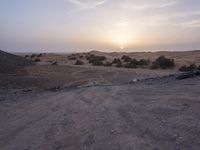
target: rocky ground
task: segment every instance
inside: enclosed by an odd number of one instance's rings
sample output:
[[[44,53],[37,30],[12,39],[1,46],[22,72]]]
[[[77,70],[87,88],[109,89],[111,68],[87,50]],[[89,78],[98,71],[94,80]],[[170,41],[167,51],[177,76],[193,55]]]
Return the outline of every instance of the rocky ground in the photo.
[[[13,90],[1,89],[0,114],[0,149],[5,150],[78,150],[98,150],[102,149],[117,150],[131,150],[135,149],[148,150],[198,150],[200,147],[200,120],[199,113],[200,101],[199,97],[200,81],[199,75],[194,77],[182,80],[176,80],[173,75],[169,77],[149,79],[140,82],[127,84],[103,86],[97,86],[70,88],[55,92],[48,91],[28,90]]]
[[[9,69],[9,72],[0,72],[0,149],[5,150],[200,150],[200,119],[199,115],[200,111],[200,75],[199,71],[181,74],[174,70],[125,69],[125,68],[76,66],[67,65],[63,66],[39,65],[34,66],[28,65],[16,70]]]

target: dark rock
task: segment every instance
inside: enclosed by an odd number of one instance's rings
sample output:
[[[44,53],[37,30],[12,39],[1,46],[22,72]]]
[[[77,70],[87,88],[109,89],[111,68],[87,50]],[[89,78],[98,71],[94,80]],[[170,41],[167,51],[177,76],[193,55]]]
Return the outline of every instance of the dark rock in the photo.
[[[183,73],[177,76],[176,78],[177,80],[181,80],[194,77],[195,76],[195,72],[192,71],[190,72]]]
[[[196,76],[200,76],[200,70],[197,70],[195,73]]]
[[[29,89],[24,89],[23,92],[31,92],[33,90]]]
[[[61,90],[61,87],[60,86],[56,86],[51,88],[50,89],[50,90],[56,92]]]

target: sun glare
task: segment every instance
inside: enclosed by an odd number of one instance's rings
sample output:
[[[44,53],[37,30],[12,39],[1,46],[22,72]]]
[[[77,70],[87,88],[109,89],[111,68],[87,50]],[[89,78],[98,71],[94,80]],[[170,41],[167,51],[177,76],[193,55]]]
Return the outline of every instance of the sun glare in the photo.
[[[133,28],[129,27],[131,26],[131,22],[126,20],[124,21],[122,21],[118,23],[114,23],[114,27],[113,25],[111,29],[110,27],[107,34],[108,35],[107,37],[110,42],[112,42],[113,46],[118,48],[119,49],[123,50],[131,47],[134,41],[134,43],[135,43],[137,39],[139,32],[138,34],[139,29],[140,28],[136,26]]]
[[[130,42],[130,37],[127,35],[117,35],[114,40],[114,43],[118,45],[121,50],[126,49],[124,48],[128,48],[127,47]]]

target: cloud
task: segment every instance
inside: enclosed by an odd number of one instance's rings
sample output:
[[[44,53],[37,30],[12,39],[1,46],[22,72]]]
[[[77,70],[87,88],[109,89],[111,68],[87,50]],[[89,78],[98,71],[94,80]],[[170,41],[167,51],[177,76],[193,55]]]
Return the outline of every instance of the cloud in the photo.
[[[147,4],[146,0],[145,3],[138,3],[140,4],[134,2],[134,5],[133,2],[125,2],[121,3],[121,7],[127,9],[143,10],[148,9],[154,9],[163,8],[175,5],[177,2],[177,0],[169,1],[171,0],[167,1],[165,0],[157,1],[159,0],[154,0]]]
[[[200,11],[198,10],[190,12],[177,12],[172,14],[171,17],[177,17],[182,18],[186,17],[199,16],[200,15]]]
[[[70,2],[78,6],[80,10],[83,10],[92,9],[104,4],[105,2],[105,0],[95,0],[91,1],[91,0],[90,1],[86,1],[72,0],[67,0]]]
[[[131,22],[130,24],[130,21],[126,20],[124,20],[114,23],[114,26],[117,27],[122,28],[130,26]]]
[[[177,24],[178,25],[183,27],[184,28],[200,28],[200,20],[192,20],[190,21]]]

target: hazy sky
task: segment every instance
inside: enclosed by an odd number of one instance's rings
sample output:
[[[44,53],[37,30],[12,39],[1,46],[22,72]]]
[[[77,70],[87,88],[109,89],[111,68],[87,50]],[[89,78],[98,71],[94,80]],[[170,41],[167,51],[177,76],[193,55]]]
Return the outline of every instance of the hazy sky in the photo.
[[[169,50],[179,50],[200,49],[200,0],[0,0],[0,49],[8,51],[29,51],[27,52],[36,51],[66,52],[77,51],[93,50],[116,51]]]

